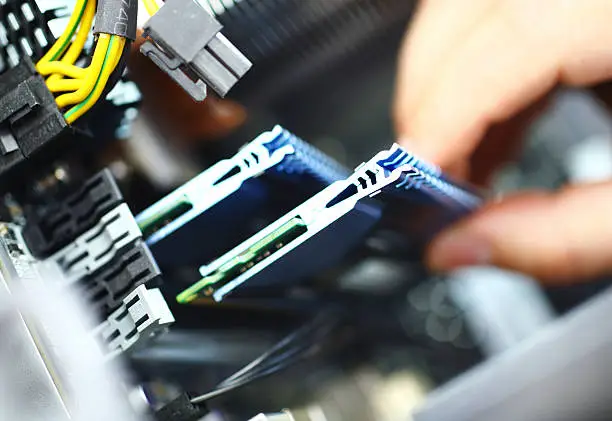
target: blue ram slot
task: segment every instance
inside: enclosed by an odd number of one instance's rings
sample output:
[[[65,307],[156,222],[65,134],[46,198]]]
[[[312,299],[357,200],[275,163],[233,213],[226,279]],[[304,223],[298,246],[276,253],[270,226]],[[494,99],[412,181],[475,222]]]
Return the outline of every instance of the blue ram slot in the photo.
[[[450,181],[444,176],[439,168],[417,158],[398,145],[394,145],[389,152],[389,157],[379,160],[375,163],[384,171],[385,175],[392,177],[393,172],[397,173],[397,182],[384,188],[388,192],[411,200],[420,199],[427,201],[437,201],[442,205],[451,208],[459,208],[472,209],[480,204],[481,199],[474,190],[466,186],[462,186],[455,182]],[[410,191],[409,194],[403,191]]]
[[[277,149],[288,144],[292,146],[295,151],[291,154],[286,156],[284,160],[271,169],[277,176],[282,177],[296,179],[296,176],[306,176],[322,185],[328,185],[334,182],[345,178],[350,174],[349,170],[316,148],[289,132],[277,126],[279,134],[273,142],[268,142],[264,145],[272,152]]]
[[[390,150],[389,156],[379,160],[377,164],[382,168],[389,173],[403,166],[411,166],[418,170],[435,177],[439,177],[442,176],[442,172],[440,168],[421,159],[400,147],[395,147]]]
[[[209,295],[218,301],[243,285],[254,286],[288,282],[305,279],[338,262],[362,241],[365,235],[382,222],[404,234],[407,243],[418,252],[431,237],[445,226],[477,208],[481,202],[480,197],[445,178],[435,167],[417,159],[399,146],[395,145],[389,150],[383,151],[357,168],[349,178],[332,184],[219,258],[199,269],[202,279],[177,296],[177,301],[187,303]]]
[[[222,160],[140,213],[136,219],[150,248],[162,268],[194,264],[215,258],[255,232],[263,224],[269,223],[333,182],[345,178],[350,172],[332,159],[281,127],[277,126],[270,131],[262,134],[246,145],[232,158]]]

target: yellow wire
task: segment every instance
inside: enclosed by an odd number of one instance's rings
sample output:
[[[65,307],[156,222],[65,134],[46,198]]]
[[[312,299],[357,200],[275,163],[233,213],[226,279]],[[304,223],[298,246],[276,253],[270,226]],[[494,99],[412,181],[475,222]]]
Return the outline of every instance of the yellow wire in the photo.
[[[97,80],[100,75],[103,63],[106,56],[110,41],[111,35],[107,34],[100,34],[94,52],[91,63],[88,68],[84,69],[85,75],[82,86],[77,89],[77,91],[61,95],[55,100],[59,108],[63,108],[69,105],[73,105],[83,101],[87,98],[94,89]]]
[[[108,55],[108,65],[105,65],[90,96],[82,103],[74,107],[76,111],[71,112],[72,109],[66,113],[66,121],[71,124],[88,111],[100,98],[111,75],[119,62],[121,58],[126,40],[123,37],[113,36],[114,39]],[[107,34],[102,34],[102,36]]]
[[[89,35],[95,14],[96,10],[96,4],[95,0],[88,0],[82,21],[81,22],[78,31],[74,40],[65,54],[60,61],[67,64],[74,64],[82,52]],[[51,75],[47,80],[47,85],[52,92],[58,92],[78,89],[78,85],[76,88],[56,88],[59,86],[75,86],[72,82],[66,85],[57,83],[63,76],[63,74],[57,73]]]
[[[69,29],[75,27],[78,23],[79,17],[79,12],[83,6],[83,5],[86,0],[77,0],[74,9],[67,26],[66,29],[49,50],[40,60],[38,63],[40,64],[49,62],[55,58],[59,54],[71,35]]]
[[[61,61],[67,63],[74,64],[81,54],[88,38],[96,11],[96,1],[92,0],[88,0],[81,24],[80,25],[76,36],[70,47],[65,54]]]
[[[159,9],[160,8],[158,3],[154,0],[142,0],[146,10],[150,16],[153,16]]]
[[[73,78],[84,78],[87,73],[85,69],[69,64],[57,61],[50,62],[40,63],[37,66],[37,70],[41,75],[46,76],[52,74],[57,73]]]
[[[75,91],[79,89],[83,84],[83,79],[64,79],[56,74],[52,76],[59,76],[59,79],[50,77],[46,82],[46,84],[49,90],[54,93]]]

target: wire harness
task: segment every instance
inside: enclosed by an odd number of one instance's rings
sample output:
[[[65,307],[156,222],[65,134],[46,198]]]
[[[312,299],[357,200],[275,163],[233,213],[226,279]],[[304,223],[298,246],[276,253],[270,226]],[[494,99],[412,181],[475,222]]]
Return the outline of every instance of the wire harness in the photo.
[[[77,0],[66,29],[36,65],[36,69],[45,79],[46,85],[56,97],[57,106],[64,111],[64,117],[68,123],[73,123],[91,109],[110,88],[109,81],[116,81],[115,73],[122,73],[126,61],[121,59],[127,54],[131,40],[135,38],[135,26],[137,10],[137,0],[122,1],[118,0]],[[77,66],[77,62],[82,56],[96,17],[95,43],[89,64],[84,67]]]

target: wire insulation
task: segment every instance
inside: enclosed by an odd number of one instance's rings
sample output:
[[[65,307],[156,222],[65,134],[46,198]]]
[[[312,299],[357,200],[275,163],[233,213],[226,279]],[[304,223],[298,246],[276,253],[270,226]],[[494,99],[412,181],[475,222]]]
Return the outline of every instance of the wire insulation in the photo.
[[[284,338],[267,351],[231,376],[218,384],[216,388],[209,392],[191,399],[192,404],[199,404],[211,399],[249,384],[254,381],[280,371],[311,355],[321,349],[321,343],[338,325],[338,318],[331,313],[324,313],[307,324]]]
[[[103,62],[102,62],[98,78],[95,80],[94,85],[89,95],[78,104],[65,113],[65,117],[68,123],[72,123],[88,111],[100,98],[105,88],[109,78],[120,61],[126,40],[124,38],[113,35],[110,40]]]
[[[125,67],[130,43],[122,36],[102,32],[97,35],[89,64],[84,69],[75,64],[83,56],[83,52],[92,31],[92,27],[99,5],[97,0],[77,0],[72,14],[65,30],[45,55],[36,64],[37,71],[45,78],[45,82],[50,91],[55,94],[59,94],[56,98],[56,103],[59,109],[68,109],[64,115],[67,122],[72,123],[82,116],[96,104],[119,80]],[[129,18],[135,22],[136,14],[131,12]],[[154,0],[150,0],[152,4],[157,5]]]
[[[91,63],[85,70],[85,76],[83,79],[83,84],[77,91],[61,95],[56,100],[58,107],[63,108],[67,106],[77,104],[85,100],[93,90],[101,72],[103,64],[105,61],[109,47],[111,36],[107,34],[101,34],[98,39],[94,52]]]
[[[142,0],[146,10],[149,15],[152,16],[157,13],[158,10],[159,12],[160,7],[156,0]]]
[[[87,0],[77,0],[74,10],[71,16],[66,29],[49,50],[40,60],[39,63],[46,63],[57,60],[66,50],[82,18],[86,8]]]

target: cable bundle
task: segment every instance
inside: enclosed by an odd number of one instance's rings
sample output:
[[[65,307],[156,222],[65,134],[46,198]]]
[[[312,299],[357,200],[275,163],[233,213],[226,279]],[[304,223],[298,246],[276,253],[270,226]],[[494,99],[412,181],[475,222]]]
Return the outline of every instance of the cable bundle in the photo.
[[[96,37],[93,53],[87,67],[80,67],[75,64],[82,54],[96,16],[96,27],[109,28],[108,10],[117,10],[117,2],[113,4],[103,0],[99,3],[95,0],[78,0],[66,29],[49,50],[37,63],[37,70],[43,76],[50,91],[57,95],[56,102],[60,109],[65,109],[64,117],[68,123],[72,123],[86,113],[117,82],[125,66],[125,59],[129,49],[131,34],[130,27],[135,26],[136,14],[130,8],[127,23],[110,22],[110,26],[120,30],[100,30]],[[130,21],[134,21],[133,26]]]
[[[323,341],[331,335],[340,325],[340,319],[336,313],[325,311],[302,327],[284,338],[267,351],[228,378],[223,381],[212,391],[191,399],[192,404],[201,404],[211,399],[247,385],[255,381],[281,371],[321,350]]]

